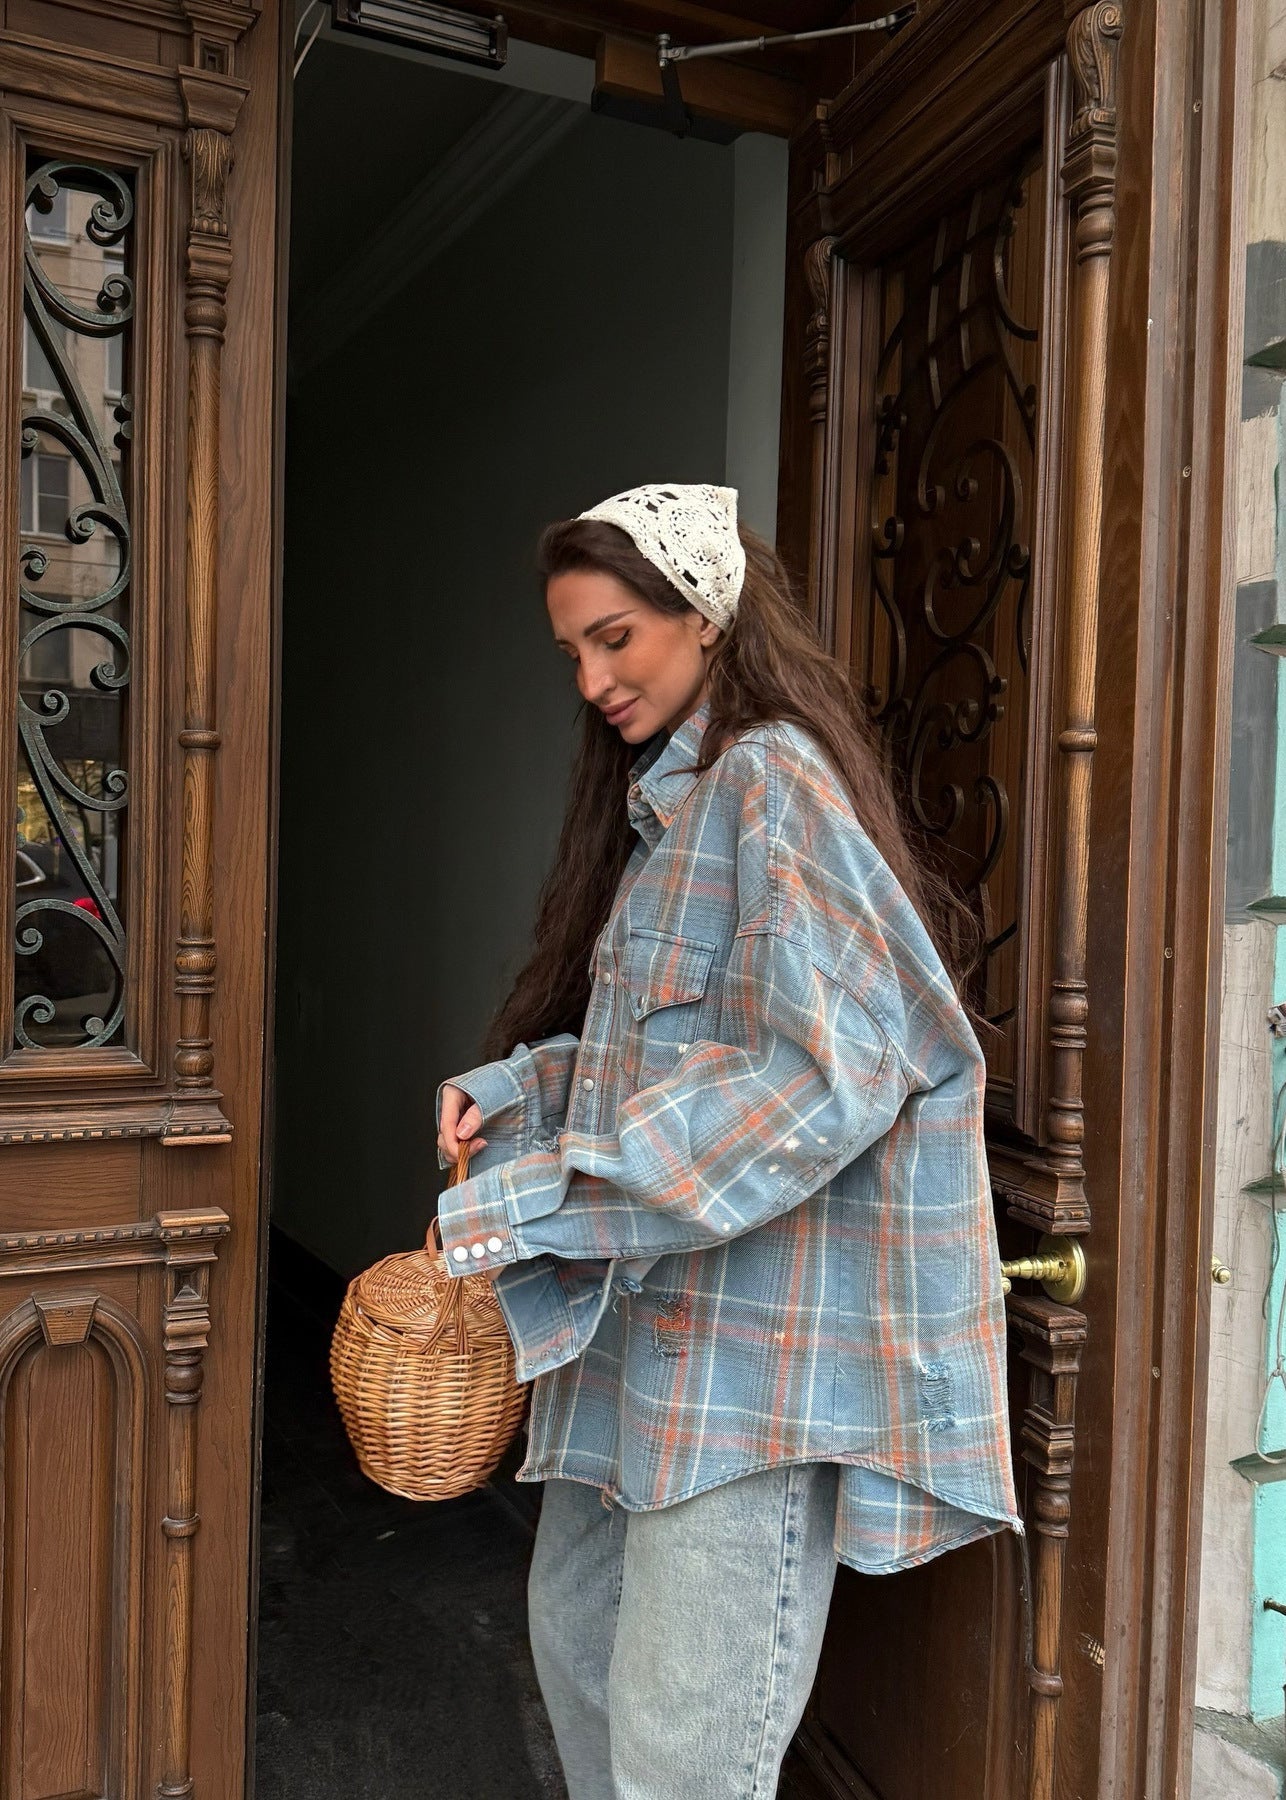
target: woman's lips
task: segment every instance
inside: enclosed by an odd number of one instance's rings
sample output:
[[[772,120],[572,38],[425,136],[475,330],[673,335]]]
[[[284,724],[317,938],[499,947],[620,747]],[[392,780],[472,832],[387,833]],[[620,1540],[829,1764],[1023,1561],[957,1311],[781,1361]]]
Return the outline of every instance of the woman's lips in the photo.
[[[604,715],[607,721],[614,724],[620,723],[627,715],[637,702],[635,698],[615,708],[605,709]]]

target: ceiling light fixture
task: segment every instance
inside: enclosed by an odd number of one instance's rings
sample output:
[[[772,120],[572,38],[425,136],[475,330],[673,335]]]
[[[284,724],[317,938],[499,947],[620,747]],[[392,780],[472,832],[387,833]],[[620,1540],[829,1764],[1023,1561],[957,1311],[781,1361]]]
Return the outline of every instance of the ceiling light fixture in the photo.
[[[481,15],[428,3],[428,0],[333,0],[333,24],[338,28],[452,58],[497,68],[505,66],[507,54],[507,22],[501,14]]]

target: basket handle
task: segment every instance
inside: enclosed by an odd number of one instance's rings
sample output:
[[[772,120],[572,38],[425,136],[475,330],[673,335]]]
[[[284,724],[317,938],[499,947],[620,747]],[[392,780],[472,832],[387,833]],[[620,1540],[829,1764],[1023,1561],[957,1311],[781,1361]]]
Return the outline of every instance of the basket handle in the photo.
[[[450,1326],[454,1326],[456,1352],[463,1356],[468,1347],[464,1300],[465,1296],[463,1279],[450,1278],[448,1272],[448,1291],[445,1303],[441,1306],[433,1329],[424,1340],[422,1348],[426,1352],[436,1344]],[[469,1159],[473,1147],[471,1140],[459,1140],[457,1160],[445,1183],[448,1187],[466,1179]],[[436,1211],[430,1221],[425,1247],[433,1249],[442,1261],[444,1272],[446,1267],[439,1220]]]

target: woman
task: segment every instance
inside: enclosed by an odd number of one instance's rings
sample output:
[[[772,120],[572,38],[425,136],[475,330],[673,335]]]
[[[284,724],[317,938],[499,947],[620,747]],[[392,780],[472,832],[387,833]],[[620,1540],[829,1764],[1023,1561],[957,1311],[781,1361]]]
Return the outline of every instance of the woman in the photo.
[[[471,1144],[467,1176],[440,1196],[441,1235],[451,1271],[492,1273],[523,1379],[535,1381],[523,1479],[546,1481],[529,1587],[532,1649],[572,1800],[723,1800],[771,1796],[816,1670],[837,1560],[869,1573],[904,1568],[1006,1525],[1018,1530],[1006,1415],[1003,1304],[983,1137],[984,1065],[976,1036],[928,928],[958,939],[961,906],[912,854],[845,673],[819,646],[770,547],[737,524],[734,489],[677,485],[634,488],[544,532],[539,555],[555,642],[574,660],[587,717],[557,858],[540,900],[535,951],[494,1022],[484,1063],[438,1088],[439,1163]]]

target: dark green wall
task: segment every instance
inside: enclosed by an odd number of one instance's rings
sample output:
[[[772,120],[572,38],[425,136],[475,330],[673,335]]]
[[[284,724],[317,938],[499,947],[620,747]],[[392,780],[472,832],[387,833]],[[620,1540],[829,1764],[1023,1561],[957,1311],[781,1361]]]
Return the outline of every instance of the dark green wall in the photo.
[[[334,359],[311,372],[288,405],[274,1220],[342,1274],[422,1239],[439,1185],[432,1102],[438,1081],[476,1062],[479,1035],[527,950],[535,896],[557,836],[577,702],[570,664],[554,649],[531,558],[539,527],[638,481],[724,479],[733,213],[733,151],[586,116],[546,159]],[[343,218],[335,219],[336,255],[345,255]]]

